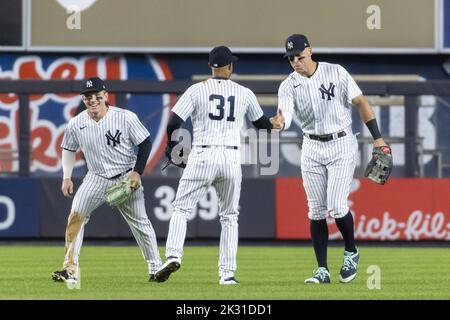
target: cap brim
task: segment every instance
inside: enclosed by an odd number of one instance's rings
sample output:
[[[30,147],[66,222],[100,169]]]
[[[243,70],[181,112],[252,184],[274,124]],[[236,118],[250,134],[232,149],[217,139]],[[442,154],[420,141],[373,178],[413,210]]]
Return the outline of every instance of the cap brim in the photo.
[[[230,62],[222,66],[214,66],[214,65],[210,60],[209,62],[209,66],[213,68],[222,68],[228,65],[237,61],[238,61],[238,58],[235,56],[231,56]]]
[[[283,56],[283,58],[290,57],[288,56],[293,56],[302,52],[306,47],[302,50],[298,49],[299,50],[294,50],[286,52]]]
[[[105,91],[105,89],[100,89],[102,90],[87,90],[80,92],[80,96],[81,95],[88,93],[91,93]]]
[[[99,89],[86,89],[80,92],[80,95],[88,93],[97,92],[106,91],[106,88],[103,88]]]
[[[288,51],[283,55],[283,59],[284,58],[298,54],[302,52],[307,48],[310,46],[306,46],[304,47],[302,48],[304,49],[297,49]]]

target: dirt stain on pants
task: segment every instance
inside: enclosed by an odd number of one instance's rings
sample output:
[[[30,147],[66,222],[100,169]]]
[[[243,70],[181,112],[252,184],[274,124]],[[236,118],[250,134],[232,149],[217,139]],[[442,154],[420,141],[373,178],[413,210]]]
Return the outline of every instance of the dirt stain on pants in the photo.
[[[64,269],[68,270],[69,272],[74,273],[77,271],[78,263],[75,259],[75,246],[77,238],[84,223],[84,215],[80,213],[76,212],[72,212],[68,218],[68,223],[66,228],[65,243],[65,254]]]

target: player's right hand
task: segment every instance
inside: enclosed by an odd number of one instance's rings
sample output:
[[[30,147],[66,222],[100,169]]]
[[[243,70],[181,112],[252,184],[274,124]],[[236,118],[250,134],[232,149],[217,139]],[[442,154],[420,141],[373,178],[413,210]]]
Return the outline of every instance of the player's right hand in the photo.
[[[134,171],[132,171],[128,176],[130,179],[130,188],[134,191],[135,191],[140,187],[141,183],[140,176],[138,172]]]
[[[73,183],[71,179],[69,178],[65,179],[63,179],[62,186],[61,185],[61,190],[64,196],[69,198],[72,197],[73,193]]]
[[[279,109],[276,116],[270,118],[270,122],[272,123],[273,127],[273,129],[280,130],[282,130],[284,126],[284,116],[282,113],[281,109]]]

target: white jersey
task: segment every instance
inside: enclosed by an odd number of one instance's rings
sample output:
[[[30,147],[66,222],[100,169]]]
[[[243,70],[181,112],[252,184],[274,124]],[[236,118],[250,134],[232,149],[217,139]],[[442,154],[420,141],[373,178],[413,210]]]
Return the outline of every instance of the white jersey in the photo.
[[[108,113],[96,123],[88,114],[86,110],[70,120],[66,128],[61,148],[71,151],[76,151],[80,148],[85,157],[88,169],[92,173],[107,178],[113,177],[126,171],[135,166],[136,156],[134,151],[136,146],[145,140],[150,135],[148,131],[139,120],[136,114],[130,111],[124,109],[113,107],[108,107]]]
[[[193,128],[193,146],[210,145],[240,146],[240,129],[242,128],[245,114],[252,123],[263,116],[263,112],[253,92],[229,79],[217,78],[213,78],[193,85],[183,94],[174,107],[172,111],[185,121],[191,116]]]
[[[339,132],[347,128],[351,125],[351,103],[352,99],[362,94],[362,92],[348,72],[341,65],[322,62],[318,63],[317,69],[314,74],[309,77],[302,76],[295,71],[288,76],[281,84],[278,91],[279,105],[280,109],[284,112],[289,112],[297,117],[304,133],[319,135],[334,133]]]
[[[198,202],[206,193],[210,185],[216,189],[221,227],[219,254],[219,278],[232,278],[237,267],[236,258],[238,243],[238,227],[239,203],[242,175],[240,157],[240,151],[235,148],[230,148],[240,146],[240,131],[243,125],[245,114],[252,123],[263,116],[263,112],[257,101],[256,96],[248,89],[228,79],[212,78],[192,86],[184,93],[174,107],[172,111],[185,121],[191,116],[193,127],[193,147],[189,155],[188,161],[179,184],[176,197],[173,203],[173,212],[170,223],[166,246],[166,256],[182,259],[187,227],[187,222]]]
[[[307,77],[302,76],[296,72],[291,73],[281,84],[279,90],[279,108],[284,112],[297,117],[301,127],[306,136],[302,143],[301,164],[303,183],[307,195],[309,211],[308,215],[311,220],[321,220],[326,218],[328,213],[334,218],[342,218],[349,212],[348,199],[357,157],[358,143],[352,132],[351,101],[362,93],[353,79],[341,65],[319,62],[313,76]],[[319,141],[312,139],[309,135],[331,135],[330,140]],[[345,131],[344,135],[335,134]]]

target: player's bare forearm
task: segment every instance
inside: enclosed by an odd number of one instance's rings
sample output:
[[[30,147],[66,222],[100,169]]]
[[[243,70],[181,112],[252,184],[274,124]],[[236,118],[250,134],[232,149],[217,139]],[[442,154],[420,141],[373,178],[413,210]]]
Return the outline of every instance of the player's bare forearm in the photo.
[[[365,123],[373,119],[375,119],[375,115],[372,108],[371,108],[366,97],[362,95],[356,97],[352,100],[352,104],[356,107],[359,113],[361,120]]]
[[[373,110],[368,102],[367,98],[365,96],[361,95],[359,96],[358,96],[352,100],[353,105],[355,105],[358,110],[361,120],[366,124],[370,121],[376,119]],[[374,147],[387,146],[387,145],[383,138],[381,137],[376,137],[378,138],[374,138],[374,144],[373,142]]]

